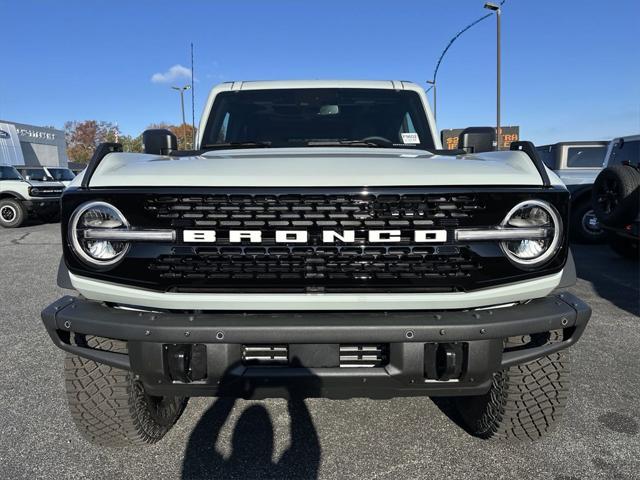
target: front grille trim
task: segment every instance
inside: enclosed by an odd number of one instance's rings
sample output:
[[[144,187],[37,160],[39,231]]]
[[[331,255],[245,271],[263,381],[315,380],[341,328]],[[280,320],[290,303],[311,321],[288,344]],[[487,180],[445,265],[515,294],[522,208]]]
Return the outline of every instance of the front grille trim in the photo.
[[[568,215],[568,194],[564,189],[554,188],[544,190],[536,187],[517,186],[509,187],[482,186],[473,187],[377,187],[367,192],[367,188],[327,187],[304,188],[300,187],[266,188],[259,187],[165,188],[102,188],[89,191],[73,188],[66,192],[63,201],[62,221],[66,222],[77,206],[84,202],[97,199],[111,203],[122,211],[137,229],[176,229],[176,242],[134,243],[123,262],[108,270],[96,272],[79,263],[67,244],[63,245],[71,273],[106,281],[159,291],[231,293],[282,292],[290,293],[311,292],[353,293],[360,292],[400,293],[409,292],[464,292],[516,282],[556,273],[564,266],[567,254],[566,238],[555,258],[542,268],[527,271],[513,266],[505,257],[497,241],[455,242],[453,231],[462,228],[489,228],[499,223],[509,207],[523,200],[538,198],[548,201],[557,208],[565,222]],[[411,222],[432,222],[428,219],[418,219],[408,210],[400,221],[409,221],[409,227],[398,227],[408,239],[413,230],[447,229],[448,235],[447,246],[464,250],[467,259],[473,260],[480,268],[469,270],[466,276],[436,276],[432,278],[392,278],[380,280],[365,278],[352,278],[337,280],[311,276],[302,279],[254,278],[243,272],[239,277],[211,279],[197,275],[186,278],[183,274],[161,279],[159,273],[148,268],[163,255],[183,256],[200,254],[193,246],[182,242],[181,233],[183,229],[206,229],[195,226],[194,219],[158,219],[144,208],[148,203],[162,197],[169,203],[176,203],[176,199],[187,199],[186,203],[200,202],[203,196],[216,196],[219,204],[232,198],[236,201],[244,196],[282,198],[287,209],[295,207],[297,213],[318,214],[306,205],[296,204],[296,196],[308,196],[312,204],[325,196],[350,196],[360,202],[360,195],[379,198],[390,194],[393,198],[432,195],[464,195],[476,198],[482,207],[466,218],[439,218],[434,225],[412,225]],[[397,221],[396,216],[386,220],[367,220],[371,225],[344,228],[355,230],[357,238],[362,238],[366,231],[381,228],[376,222]],[[296,227],[309,231],[311,238],[308,246],[319,247],[315,231],[326,228],[312,225]],[[388,247],[417,247],[404,238],[401,244],[382,245]],[[269,227],[241,227],[241,230],[268,230]],[[362,209],[362,205],[345,205],[346,210]],[[215,248],[238,246],[216,243]],[[390,260],[389,264],[405,263],[401,260]],[[249,218],[232,221],[258,221]],[[222,227],[213,225],[211,229],[219,231]],[[221,230],[234,230],[238,227],[225,227]],[[340,227],[326,227],[339,232]],[[348,247],[369,246],[365,243]],[[309,222],[314,220],[287,220]]]
[[[306,291],[354,291],[353,286],[358,283],[361,291],[381,290],[381,284],[389,284],[387,290],[413,289],[416,282],[451,280],[448,285],[432,287],[436,292],[456,291],[455,277],[469,277],[478,266],[465,246],[417,244],[412,237],[412,230],[439,228],[453,238],[453,229],[461,224],[463,218],[468,223],[476,213],[485,209],[476,193],[463,193],[289,194],[280,194],[236,194],[172,195],[150,196],[144,203],[144,211],[178,231],[178,243],[184,248],[191,248],[188,255],[175,254],[156,258],[148,267],[162,279],[175,284],[173,289],[179,291],[221,291],[227,287],[220,283],[244,281],[245,288],[252,283],[290,283],[289,290]],[[339,231],[396,230],[401,232],[401,241],[382,244],[369,243],[359,235],[353,244],[324,244],[321,240],[322,231],[328,229]],[[216,230],[216,243],[204,247],[183,241],[181,230],[204,227]],[[309,231],[309,244],[275,244],[272,232],[283,229]],[[263,240],[260,244],[240,245],[229,240],[228,231],[239,229],[263,231]]]

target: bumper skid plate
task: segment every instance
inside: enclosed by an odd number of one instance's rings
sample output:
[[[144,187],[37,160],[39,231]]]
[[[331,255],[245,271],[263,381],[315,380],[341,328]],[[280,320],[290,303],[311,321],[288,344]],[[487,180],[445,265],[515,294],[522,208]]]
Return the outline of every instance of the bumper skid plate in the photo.
[[[294,394],[340,398],[359,396],[378,398],[417,395],[479,395],[488,390],[493,372],[568,348],[580,338],[592,312],[585,303],[569,293],[561,293],[510,307],[478,310],[452,311],[300,312],[157,312],[123,309],[71,296],[61,298],[42,311],[42,319],[54,343],[64,351],[137,373],[149,393],[159,395],[204,396],[228,395],[247,398],[278,397]],[[88,348],[84,339],[87,334],[127,341],[128,353],[124,354]],[[505,348],[506,338],[519,338],[523,344],[515,348]]]

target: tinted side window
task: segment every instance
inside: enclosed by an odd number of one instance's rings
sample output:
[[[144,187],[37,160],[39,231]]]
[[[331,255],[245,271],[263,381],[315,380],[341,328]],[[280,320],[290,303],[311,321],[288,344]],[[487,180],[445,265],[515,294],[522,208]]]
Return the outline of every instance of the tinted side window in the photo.
[[[542,146],[536,148],[537,151],[541,159],[549,169],[555,169],[555,161],[553,147],[551,146]]]
[[[600,147],[569,147],[567,150],[567,166],[576,168],[601,167],[603,163],[606,150],[606,146]]]
[[[620,147],[620,143],[614,144],[608,165],[621,164],[624,162],[629,162],[634,165],[640,164],[640,141],[637,140],[633,141],[624,141]]]

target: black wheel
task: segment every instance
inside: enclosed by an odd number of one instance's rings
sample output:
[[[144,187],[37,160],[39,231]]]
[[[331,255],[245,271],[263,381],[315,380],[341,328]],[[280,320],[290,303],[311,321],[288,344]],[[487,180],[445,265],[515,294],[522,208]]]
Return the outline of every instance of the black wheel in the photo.
[[[458,415],[467,429],[472,435],[485,439],[508,440],[536,440],[548,433],[561,418],[565,410],[568,397],[569,381],[569,353],[565,350],[528,363],[514,366],[494,374],[491,388],[487,394],[480,396],[455,398],[454,402]]]
[[[633,221],[638,214],[640,195],[640,173],[633,167],[625,165],[618,165],[605,168],[596,178],[592,191],[592,206],[599,220],[604,224],[610,226],[619,226]]]
[[[627,237],[623,237],[613,233],[609,237],[609,245],[617,254],[627,259],[636,260],[640,259],[640,248],[639,241]]]
[[[0,199],[0,225],[6,228],[16,228],[21,226],[24,222],[26,218],[26,212],[23,206],[18,200],[11,198]]]
[[[151,444],[160,440],[171,428],[180,416],[188,399],[177,397],[158,397],[147,395],[140,381],[136,380],[131,372],[122,370],[73,355],[68,353],[65,362],[65,379],[68,403],[74,422],[82,435],[92,443],[104,446],[125,446]],[[126,352],[126,342],[97,337],[86,336],[86,342],[89,347],[118,352]]]
[[[571,218],[571,239],[576,242],[592,244],[605,242],[606,238],[606,233],[602,228],[593,208],[589,201],[584,201],[572,207]]]

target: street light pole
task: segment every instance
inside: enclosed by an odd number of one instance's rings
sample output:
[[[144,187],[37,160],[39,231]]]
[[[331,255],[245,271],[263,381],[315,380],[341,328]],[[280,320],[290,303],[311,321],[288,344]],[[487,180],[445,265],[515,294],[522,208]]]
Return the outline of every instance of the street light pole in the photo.
[[[185,118],[184,99],[184,92],[192,87],[189,84],[183,87],[178,87],[174,86],[170,87],[175,90],[179,91],[180,95],[181,107],[182,119],[183,141],[186,146],[186,137],[186,130],[185,126],[186,122]]]
[[[433,80],[427,80],[426,83],[432,85],[433,91],[433,112],[434,120],[438,119],[437,118],[437,96],[436,83],[435,79]]]
[[[453,36],[440,55],[436,64],[432,78],[432,81],[428,81],[426,82],[433,85],[434,93],[434,117],[435,119],[436,95],[436,87],[437,75],[441,64],[444,57],[455,41],[464,33],[477,24],[490,17],[493,13],[488,13],[477,19],[465,27],[461,30],[454,36]],[[504,4],[506,0],[501,0],[498,6],[489,3],[485,4],[485,8],[489,8],[490,10],[494,10],[494,8],[490,8],[486,5],[491,5],[498,9]]]
[[[496,63],[496,98],[496,150],[500,150],[501,144],[501,138],[502,138],[500,125],[501,121],[500,117],[501,105],[501,9],[499,5],[487,1],[483,7],[496,12],[496,17],[497,21],[496,28],[496,56],[497,54]]]

